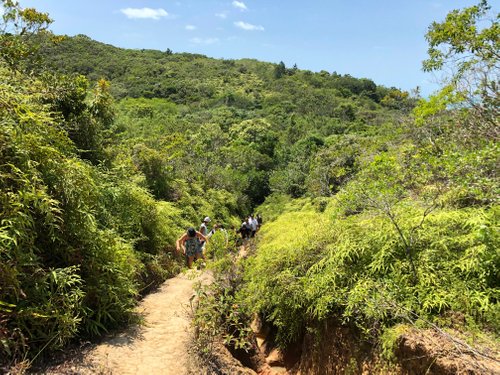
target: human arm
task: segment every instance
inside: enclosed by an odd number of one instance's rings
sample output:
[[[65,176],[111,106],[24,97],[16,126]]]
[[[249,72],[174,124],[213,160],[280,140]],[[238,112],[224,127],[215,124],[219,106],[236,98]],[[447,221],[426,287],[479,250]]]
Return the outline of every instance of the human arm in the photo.
[[[188,234],[183,234],[176,242],[176,248],[177,252],[181,252],[180,251],[182,247],[183,253],[185,253],[185,249],[184,245],[187,235]]]
[[[209,239],[200,232],[196,232],[196,236],[202,241],[203,241],[207,242],[208,240]]]

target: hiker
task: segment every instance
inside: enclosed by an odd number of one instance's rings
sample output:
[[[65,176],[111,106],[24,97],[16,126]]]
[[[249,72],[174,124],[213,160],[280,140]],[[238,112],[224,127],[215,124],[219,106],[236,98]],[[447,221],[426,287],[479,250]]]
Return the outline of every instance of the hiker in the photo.
[[[228,233],[228,237],[230,236],[233,240],[237,247],[241,246],[243,242],[242,239],[241,235],[240,228],[236,228],[236,226],[235,225],[231,225]]]
[[[256,234],[258,224],[256,219],[251,215],[249,215],[248,218],[248,224],[250,228],[251,236],[252,238],[255,237],[255,232]]]
[[[206,242],[207,238],[201,233],[197,231],[191,226],[176,242],[176,249],[178,253],[182,249],[183,254],[186,256],[188,268],[191,268],[194,259],[204,258],[201,242]]]
[[[240,233],[242,240],[248,239],[249,235],[249,230],[247,221],[246,220],[242,222],[240,227],[238,231]]]
[[[256,218],[258,223],[258,229],[260,229],[260,227],[261,227],[263,223],[263,219],[260,213],[258,213]]]
[[[208,216],[204,218],[200,226],[199,232],[204,236],[207,237],[208,233],[209,233],[207,225],[211,220]],[[202,241],[201,245],[202,247],[204,246],[206,241]]]
[[[255,231],[256,233],[259,229],[259,223],[256,216],[254,215],[253,214],[252,223],[254,229],[255,227]]]

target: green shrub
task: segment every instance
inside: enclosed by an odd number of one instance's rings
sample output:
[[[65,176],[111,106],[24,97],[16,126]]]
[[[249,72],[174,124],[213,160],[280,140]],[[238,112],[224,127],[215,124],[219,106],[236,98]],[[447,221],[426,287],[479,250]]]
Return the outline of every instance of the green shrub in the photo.
[[[422,223],[422,210],[416,202],[406,200],[395,204],[393,210],[398,226],[388,217],[378,211],[368,210],[356,215],[343,216],[343,207],[334,201],[321,214],[307,204],[280,215],[275,221],[266,224],[260,232],[259,248],[254,259],[250,259],[245,270],[246,283],[239,298],[254,312],[261,313],[278,328],[278,338],[282,344],[292,341],[313,321],[321,321],[332,316],[354,323],[368,335],[377,336],[384,328],[418,315],[433,322],[448,311],[458,312],[480,325],[494,330],[498,329],[499,252],[496,230],[498,223],[497,209],[480,208],[464,210],[441,209],[429,214]],[[411,237],[410,258],[399,231]]]
[[[155,201],[149,192],[118,172],[95,167],[81,160],[76,153],[76,149],[67,134],[56,125],[60,118],[49,112],[50,106],[41,102],[50,99],[51,95],[41,97],[39,93],[52,90],[46,82],[11,72],[0,64],[0,91],[5,104],[0,107],[0,318],[0,353],[3,361],[33,357],[42,351],[59,348],[78,335],[96,335],[129,321],[140,289],[158,284],[178,269],[176,262],[164,252],[172,247],[179,229],[184,226],[180,213],[171,203]]]
[[[195,337],[197,346],[202,354],[209,355],[213,349],[213,343],[221,336],[224,344],[233,349],[238,349],[249,350],[252,346],[252,332],[249,327],[250,319],[241,309],[236,302],[231,288],[224,287],[217,283],[208,286],[199,286],[196,290],[198,301],[194,314],[193,324],[195,327]]]

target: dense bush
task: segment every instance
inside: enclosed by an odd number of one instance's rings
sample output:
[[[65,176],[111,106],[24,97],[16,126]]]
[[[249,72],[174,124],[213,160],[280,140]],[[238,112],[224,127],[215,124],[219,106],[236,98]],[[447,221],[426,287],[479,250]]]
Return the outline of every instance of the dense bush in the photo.
[[[246,267],[246,285],[241,297],[246,306],[252,306],[252,311],[264,313],[266,318],[278,328],[278,338],[283,345],[298,337],[314,322],[335,316],[344,321],[354,322],[368,334],[376,335],[385,327],[404,320],[409,311],[432,322],[447,312],[462,313],[470,327],[481,326],[498,331],[499,306],[498,301],[500,261],[497,245],[498,210],[485,208],[455,209],[439,209],[428,215],[422,225],[423,208],[415,202],[407,200],[396,203],[392,213],[397,219],[397,227],[388,215],[370,209],[355,215],[347,215],[345,210],[337,201],[331,200],[324,212],[319,212],[315,206],[305,202],[287,210],[274,221],[265,225],[260,234],[259,251]],[[411,236],[410,258],[399,231]]]
[[[444,88],[424,101],[398,89],[378,86],[371,80],[322,71],[318,73],[252,60],[217,60],[198,55],[147,50],[125,50],[96,42],[84,36],[58,38],[44,31],[51,20],[46,15],[20,9],[16,2],[3,1],[5,15],[0,35],[0,353],[3,361],[30,356],[45,348],[59,348],[78,335],[96,335],[128,321],[138,294],[152,289],[181,268],[171,252],[175,239],[189,226],[195,226],[207,215],[229,227],[259,206],[265,220],[257,254],[245,265],[245,286],[239,294],[232,284],[205,293],[207,310],[200,310],[200,319],[216,318],[226,331],[234,325],[245,336],[243,325],[254,311],[262,314],[277,327],[281,344],[294,339],[313,323],[333,316],[356,324],[369,335],[378,335],[384,328],[407,319],[408,312],[432,322],[445,320],[446,314],[461,314],[468,325],[498,330],[499,266],[498,239],[498,140],[496,80],[497,56],[493,54],[498,38],[498,27],[473,28],[472,24],[488,10],[487,3],[450,15],[444,24],[433,24],[427,36],[431,47],[426,69],[435,70],[465,50],[470,52]],[[219,234],[207,249],[216,269],[231,272],[231,279],[240,278]],[[453,30],[458,30],[465,43],[453,37]],[[216,323],[206,321],[209,335]],[[448,54],[436,49],[445,44]],[[475,81],[477,69],[485,73]]]
[[[56,124],[45,106],[40,102],[38,94],[43,85],[40,81],[29,79],[10,71],[2,66],[0,72],[2,76],[1,91],[5,99],[1,119],[1,207],[1,294],[3,323],[5,330],[2,334],[2,353],[22,356],[28,345],[32,351],[43,347],[60,347],[82,329],[96,333],[104,328],[107,322],[123,320],[133,302],[137,283],[129,276],[134,274],[139,265],[132,248],[113,232],[99,227],[95,216],[99,194],[92,176],[92,167],[78,158],[70,140]]]

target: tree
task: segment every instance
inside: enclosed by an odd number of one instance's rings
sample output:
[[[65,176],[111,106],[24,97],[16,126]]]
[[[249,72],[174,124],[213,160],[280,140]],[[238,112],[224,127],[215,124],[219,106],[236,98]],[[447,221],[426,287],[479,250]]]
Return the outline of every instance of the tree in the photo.
[[[105,132],[109,130],[114,120],[113,101],[109,91],[109,84],[106,80],[102,79],[97,82],[93,90],[89,92],[89,81],[82,75],[72,76],[56,75],[45,72],[42,77],[47,88],[47,92],[43,100],[56,113],[60,114],[60,125],[67,133],[78,149],[81,156],[95,164],[98,164],[105,159],[103,144]]]
[[[239,144],[249,145],[254,149],[263,154],[273,157],[277,140],[277,136],[272,128],[272,124],[266,120],[260,119],[254,119],[250,120],[245,120],[238,124],[234,124],[230,129],[230,134],[234,143]]]
[[[355,138],[345,138],[327,148],[322,149],[317,152],[312,161],[309,174],[306,180],[308,192],[314,196],[330,196],[337,192],[357,171],[359,167],[357,159],[360,152],[360,148]]]
[[[423,69],[428,72],[448,69],[449,75],[446,83],[451,86],[455,93],[462,97],[462,102],[469,108],[473,109],[474,115],[495,128],[497,123],[500,100],[498,90],[500,47],[500,28],[499,24],[500,14],[493,15],[489,20],[485,18],[491,9],[486,0],[482,0],[478,5],[459,10],[454,10],[447,15],[445,21],[432,23],[426,35],[429,46],[428,52],[429,58],[423,62]]]
[[[285,74],[286,76],[287,71],[286,67],[283,61],[279,61],[281,62],[279,64],[275,66],[274,73],[274,77],[277,79],[282,78]]]
[[[409,92],[405,91],[396,88],[392,88],[386,91],[388,92],[380,99],[380,104],[387,108],[400,110],[406,113],[410,112],[415,106],[417,99],[411,96]],[[418,90],[416,95],[418,98]]]
[[[19,65],[26,59],[33,57],[38,49],[38,45],[31,42],[37,34],[46,30],[52,22],[47,13],[41,13],[32,8],[28,8],[22,9],[17,1],[9,0],[1,0],[1,5],[3,8],[3,13],[0,24],[0,58],[4,60],[11,68],[19,68]]]

